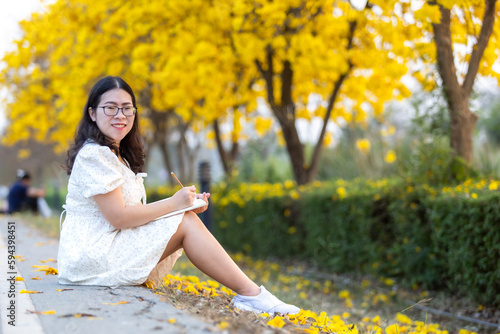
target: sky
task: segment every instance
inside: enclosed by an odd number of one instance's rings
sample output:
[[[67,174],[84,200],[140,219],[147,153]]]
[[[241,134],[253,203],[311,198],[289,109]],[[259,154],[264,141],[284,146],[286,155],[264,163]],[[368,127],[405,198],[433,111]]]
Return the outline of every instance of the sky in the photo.
[[[18,22],[24,19],[29,18],[32,12],[36,12],[43,11],[44,7],[41,2],[41,0],[0,0],[0,58],[3,58],[4,53],[14,50],[13,41],[21,37],[21,31],[18,25]],[[2,131],[5,125],[5,120],[4,111],[0,109],[0,132]],[[5,98],[5,91],[0,91],[0,98]],[[48,1],[44,1],[45,4]]]

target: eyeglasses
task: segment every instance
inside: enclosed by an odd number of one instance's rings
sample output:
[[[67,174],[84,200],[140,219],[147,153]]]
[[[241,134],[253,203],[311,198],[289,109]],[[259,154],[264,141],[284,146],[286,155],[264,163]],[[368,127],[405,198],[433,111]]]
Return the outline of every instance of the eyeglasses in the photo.
[[[121,107],[123,108],[112,106],[102,106],[97,108],[103,108],[103,110],[105,115],[110,116],[116,116],[120,110],[121,109],[124,116],[130,117],[135,115],[137,111],[137,108],[128,106],[126,107]]]

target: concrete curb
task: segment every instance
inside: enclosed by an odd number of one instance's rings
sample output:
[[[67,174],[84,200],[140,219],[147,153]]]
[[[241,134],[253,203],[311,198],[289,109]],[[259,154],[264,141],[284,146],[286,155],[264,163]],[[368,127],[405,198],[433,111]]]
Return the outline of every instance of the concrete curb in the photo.
[[[33,265],[46,265],[57,268],[57,263],[53,262],[41,263],[50,259],[57,259],[58,242],[42,235],[14,217],[5,216],[0,219],[0,249],[2,254],[0,258],[3,275],[0,309],[1,323],[0,333],[59,334],[71,334],[90,333],[94,334],[167,332],[172,333],[211,333],[217,330],[216,326],[202,321],[162,300],[162,296],[155,294],[152,290],[139,286],[114,288],[93,286],[68,286],[58,284],[56,275],[47,275],[42,271],[36,271]],[[10,221],[15,230],[15,253],[23,257],[16,259],[17,275],[23,277],[25,281],[15,283],[15,297],[10,299],[7,289],[11,285],[7,280],[11,276],[8,266],[8,235],[7,226]],[[13,298],[16,305],[15,318],[16,327],[7,324],[9,320],[7,307]],[[41,312],[55,310],[55,314],[40,315],[27,312],[32,311]],[[21,289],[42,292],[37,294],[18,294]],[[38,276],[41,280],[32,280]],[[109,305],[122,302],[129,303]],[[58,292],[61,289],[72,289]],[[174,319],[173,323],[168,321]]]

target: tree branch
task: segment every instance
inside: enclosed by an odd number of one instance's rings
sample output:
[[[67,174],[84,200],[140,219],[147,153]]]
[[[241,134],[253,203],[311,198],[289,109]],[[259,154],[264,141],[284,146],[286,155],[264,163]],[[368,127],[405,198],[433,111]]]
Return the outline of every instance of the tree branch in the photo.
[[[339,77],[335,83],[332,93],[329,99],[327,109],[325,115],[323,119],[323,125],[311,159],[310,169],[309,172],[313,175],[316,171],[319,161],[327,126],[334,106],[335,101],[338,95],[343,83],[354,66],[350,60],[348,70]],[[352,49],[353,45],[354,33],[357,25],[357,21],[349,21],[349,32],[347,50]]]
[[[495,19],[495,6],[496,0],[486,0],[484,16],[483,17],[483,21],[478,40],[473,49],[469,63],[468,70],[463,84],[464,94],[469,97],[472,91],[473,84],[477,75],[481,59],[483,55],[488,43],[492,33]]]
[[[269,44],[266,48],[266,52],[267,70],[264,70],[262,64],[256,59],[255,62],[259,71],[260,71],[266,82],[267,94],[268,102],[273,110],[275,106],[274,90],[273,77],[273,50]]]
[[[290,120],[295,120],[295,106],[292,100],[292,92],[291,94],[292,87],[293,71],[290,62],[287,60],[285,60],[283,66],[283,70],[281,74],[281,106],[286,118]]]
[[[441,13],[441,22],[437,24],[433,24],[434,33],[434,37],[436,48],[438,69],[441,79],[443,80],[444,90],[447,96],[449,102],[451,102],[449,98],[450,94],[456,94],[460,91],[460,86],[458,82],[456,70],[454,63],[450,26],[450,10],[438,5]]]

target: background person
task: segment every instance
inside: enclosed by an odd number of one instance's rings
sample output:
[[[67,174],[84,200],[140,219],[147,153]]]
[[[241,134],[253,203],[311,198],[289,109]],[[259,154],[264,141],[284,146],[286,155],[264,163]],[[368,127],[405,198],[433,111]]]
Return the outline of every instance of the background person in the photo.
[[[39,213],[38,199],[45,197],[45,190],[31,187],[31,177],[29,173],[21,169],[17,171],[17,181],[10,187],[8,195],[8,213],[12,214],[12,213],[24,211],[30,211],[34,213]]]

